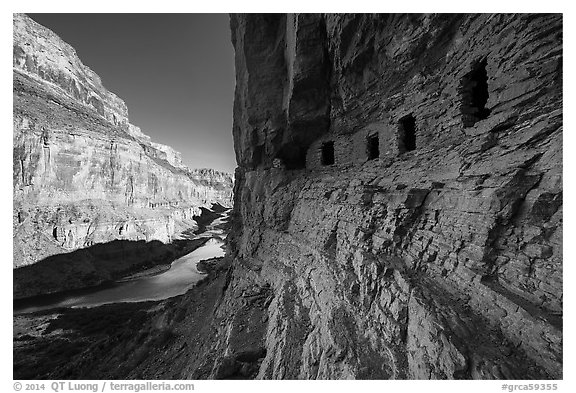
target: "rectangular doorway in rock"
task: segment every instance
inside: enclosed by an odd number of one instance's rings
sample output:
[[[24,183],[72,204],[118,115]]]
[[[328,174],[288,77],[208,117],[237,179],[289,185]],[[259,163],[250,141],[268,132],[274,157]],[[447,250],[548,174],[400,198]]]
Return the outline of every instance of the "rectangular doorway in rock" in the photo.
[[[472,70],[463,76],[461,80],[459,89],[461,102],[460,107],[462,118],[462,123],[464,127],[472,127],[475,123],[488,117],[491,111],[485,107],[489,96],[488,89],[488,81],[486,67],[488,59],[484,58],[475,62],[472,66]]]
[[[368,160],[372,160],[378,158],[379,156],[379,139],[378,134],[374,134],[376,135],[372,135],[368,136],[367,141],[367,150]]]
[[[397,134],[398,149],[399,153],[403,153],[409,151],[415,150],[416,146],[416,122],[415,117],[411,114],[402,117],[399,121],[398,126],[398,136]]]
[[[335,161],[334,152],[334,143],[333,141],[329,141],[322,144],[321,151],[321,164],[324,166],[333,165]]]

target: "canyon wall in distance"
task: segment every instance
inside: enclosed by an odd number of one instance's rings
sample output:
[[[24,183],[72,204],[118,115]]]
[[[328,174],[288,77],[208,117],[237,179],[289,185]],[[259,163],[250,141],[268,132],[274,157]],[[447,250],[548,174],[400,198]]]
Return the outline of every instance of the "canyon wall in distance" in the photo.
[[[155,143],[136,126],[129,122],[127,105],[120,98],[106,89],[97,74],[81,62],[74,49],[55,34],[23,14],[15,14],[13,21],[13,127],[13,221],[14,241],[13,264],[15,268],[34,264],[47,258],[115,240],[170,242],[184,230],[196,226],[192,217],[201,213],[200,207],[210,207],[214,202],[230,207],[232,203],[233,176],[210,169],[191,169],[182,164],[180,154],[171,147]]]

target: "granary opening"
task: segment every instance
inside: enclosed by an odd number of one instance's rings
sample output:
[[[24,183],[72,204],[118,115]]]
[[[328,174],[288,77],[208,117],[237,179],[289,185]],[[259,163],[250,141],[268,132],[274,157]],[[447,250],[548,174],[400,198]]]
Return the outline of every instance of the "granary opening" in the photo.
[[[472,127],[475,123],[488,117],[491,111],[485,107],[489,96],[488,91],[488,81],[486,67],[488,59],[484,58],[474,63],[470,72],[463,76],[460,84],[461,106],[462,122],[464,127]]]
[[[399,120],[398,129],[398,149],[400,153],[415,150],[416,146],[416,121],[413,115],[409,113],[409,115],[403,117]]]
[[[378,158],[379,156],[379,139],[378,134],[374,134],[376,135],[372,135],[368,136],[367,143],[367,148],[368,160],[372,160]]]
[[[273,167],[277,167],[284,168],[289,170],[293,170],[304,169],[306,166],[306,149],[300,146],[298,142],[295,142],[284,145],[280,150],[277,156],[272,163]]]
[[[334,143],[333,141],[329,141],[322,144],[321,149],[321,164],[325,166],[329,165],[333,165],[335,161],[334,158]]]

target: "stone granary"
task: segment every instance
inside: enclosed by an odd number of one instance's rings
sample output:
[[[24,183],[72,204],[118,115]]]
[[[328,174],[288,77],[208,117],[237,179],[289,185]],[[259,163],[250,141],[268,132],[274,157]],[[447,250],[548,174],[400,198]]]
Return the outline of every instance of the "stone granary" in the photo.
[[[231,15],[230,24],[235,52],[236,82],[233,131],[237,167],[234,179],[234,203],[226,258],[201,263],[209,277],[194,289],[147,312],[153,335],[163,326],[169,334],[146,353],[139,352],[145,335],[128,334],[127,344],[109,349],[119,359],[138,360],[118,366],[107,351],[103,359],[85,361],[83,374],[126,379],[561,379],[563,375],[563,262],[562,108],[563,22],[560,14],[434,14],[430,15],[354,14]],[[174,180],[174,187],[162,187],[159,181],[140,181],[133,188],[159,190],[150,202],[178,201],[181,207],[192,197],[205,194],[200,187],[170,196],[182,183]],[[162,174],[179,162],[175,155],[151,146],[143,153],[152,173]],[[24,75],[16,75],[21,98],[36,100],[31,93],[40,90]],[[134,226],[130,222],[115,233],[124,237]],[[105,189],[124,203],[126,193]],[[170,174],[148,179],[177,178],[177,167]],[[119,106],[108,100],[103,114]],[[141,152],[130,140],[124,150]],[[42,143],[22,143],[43,150]],[[164,210],[160,205],[146,213]],[[54,236],[65,241],[58,229]]]
[[[232,15],[231,23],[237,70],[233,131],[237,160],[234,211],[238,224],[230,236],[233,261],[230,279],[220,311],[227,316],[220,330],[223,365],[229,365],[245,346],[246,329],[254,329],[251,342],[264,349],[256,363],[258,378],[562,378],[562,15],[313,15],[297,15]],[[240,293],[266,288],[271,298],[266,307],[255,309],[237,299]],[[265,319],[265,328],[255,328]]]

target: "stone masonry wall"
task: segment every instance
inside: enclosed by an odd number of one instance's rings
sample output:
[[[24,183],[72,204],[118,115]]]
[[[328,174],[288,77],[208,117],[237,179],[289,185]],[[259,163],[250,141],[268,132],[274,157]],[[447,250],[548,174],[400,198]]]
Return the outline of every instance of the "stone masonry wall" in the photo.
[[[562,17],[558,15],[232,15],[231,20],[237,75],[234,121],[235,148],[239,166],[236,173],[234,217],[238,220],[230,238],[230,256],[234,258],[223,300],[217,313],[223,320],[213,349],[223,354],[213,365],[213,377],[237,377],[247,362],[257,368],[256,378],[412,378],[425,379],[466,378],[493,379],[562,378]],[[402,152],[398,147],[398,121],[410,113],[416,118],[415,150]],[[485,64],[488,98],[470,98],[479,64]],[[335,165],[320,165],[320,145],[328,140],[335,142]],[[367,161],[366,136],[378,131],[380,158]],[[251,317],[250,292],[268,296],[256,319]],[[249,362],[241,353],[258,353]]]

